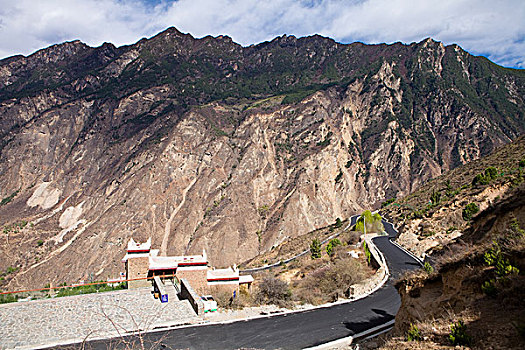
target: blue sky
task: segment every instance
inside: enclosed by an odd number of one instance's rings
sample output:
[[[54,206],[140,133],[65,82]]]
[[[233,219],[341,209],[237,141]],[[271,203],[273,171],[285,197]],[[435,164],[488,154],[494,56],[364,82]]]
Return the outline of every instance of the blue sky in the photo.
[[[131,44],[145,37],[149,37],[170,26],[198,37],[223,34],[231,36],[233,40],[243,45],[255,44],[285,34],[300,36],[315,34],[327,36],[344,43],[359,41],[366,43],[391,43],[399,41],[409,43],[431,37],[446,44],[457,43],[472,54],[483,55],[503,66],[525,69],[525,0],[416,0],[186,0],[0,0],[0,58],[18,54],[27,55],[41,48],[64,41],[78,39],[92,46],[97,46],[105,42],[111,42],[117,45]]]

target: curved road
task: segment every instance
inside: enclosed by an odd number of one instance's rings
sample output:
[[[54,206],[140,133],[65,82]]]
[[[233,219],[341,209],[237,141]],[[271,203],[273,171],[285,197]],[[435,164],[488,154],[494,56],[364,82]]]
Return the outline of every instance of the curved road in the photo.
[[[400,306],[400,298],[392,282],[404,271],[418,268],[421,263],[391,243],[389,239],[395,239],[397,232],[390,223],[384,222],[385,229],[388,235],[374,238],[374,242],[386,259],[391,275],[383,287],[365,298],[355,301],[322,308],[225,324],[204,325],[150,333],[143,335],[145,348],[192,349],[232,349],[245,348],[268,349],[300,349],[318,345],[345,337],[351,336],[393,320]],[[105,349],[109,347],[126,348],[125,344],[116,339],[89,342],[87,348]],[[140,340],[127,336],[125,340],[138,345]]]
[[[296,255],[292,257],[282,261],[267,265],[261,267],[257,267],[243,270],[240,270],[240,273],[250,273],[257,272],[281,266],[282,264],[286,264],[310,252],[310,249],[307,249]],[[360,215],[356,215],[352,217],[351,216],[350,221],[346,227],[340,232],[332,235],[322,241],[321,240],[321,245],[324,244],[330,240],[339,236],[340,234],[348,229],[355,224]]]

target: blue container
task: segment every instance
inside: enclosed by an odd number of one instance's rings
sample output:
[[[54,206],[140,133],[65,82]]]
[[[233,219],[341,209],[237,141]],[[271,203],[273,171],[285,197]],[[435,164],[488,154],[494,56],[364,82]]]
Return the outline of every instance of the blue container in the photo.
[[[161,296],[161,302],[163,303],[167,303],[168,301],[168,295],[166,294],[162,295]]]

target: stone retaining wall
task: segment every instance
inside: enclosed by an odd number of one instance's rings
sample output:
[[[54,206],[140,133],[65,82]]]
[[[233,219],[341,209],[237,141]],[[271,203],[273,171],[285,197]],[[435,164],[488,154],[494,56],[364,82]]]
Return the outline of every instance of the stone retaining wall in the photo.
[[[188,300],[193,308],[197,315],[201,315],[204,314],[204,306],[203,302],[200,297],[193,289],[189,283],[186,279],[182,278],[180,281],[180,289],[181,287],[180,296],[181,299]]]
[[[375,245],[372,240],[377,235],[367,235],[362,237],[364,241],[367,245],[370,251],[372,263],[379,267],[375,274],[370,278],[361,283],[357,284],[351,286],[352,292],[352,298],[359,298],[368,295],[376,289],[385,282],[388,278],[389,274],[385,259],[382,254]]]

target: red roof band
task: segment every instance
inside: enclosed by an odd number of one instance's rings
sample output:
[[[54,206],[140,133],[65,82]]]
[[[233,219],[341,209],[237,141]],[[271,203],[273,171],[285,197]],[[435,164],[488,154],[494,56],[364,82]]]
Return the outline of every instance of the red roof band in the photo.
[[[207,266],[207,262],[185,262],[181,263],[178,263],[178,267],[193,266]]]
[[[239,277],[227,277],[225,278],[215,278],[206,280],[209,282],[222,281],[238,281],[239,279]]]

